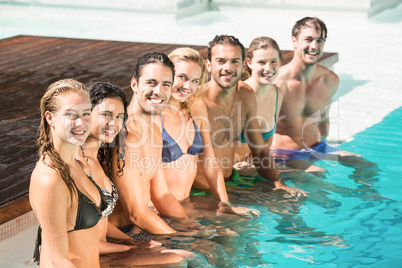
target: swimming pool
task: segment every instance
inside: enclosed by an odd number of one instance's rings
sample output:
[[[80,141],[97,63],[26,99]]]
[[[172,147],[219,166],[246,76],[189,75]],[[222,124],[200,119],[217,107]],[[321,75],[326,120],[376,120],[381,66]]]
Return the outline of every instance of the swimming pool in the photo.
[[[311,180],[287,180],[288,185],[292,183],[310,192],[310,198],[303,200],[296,200],[284,198],[281,193],[264,191],[264,184],[253,187],[258,180],[248,177],[238,177],[235,182],[229,183],[230,197],[234,203],[255,208],[261,211],[261,216],[253,220],[244,219],[229,215],[217,216],[208,210],[200,210],[199,214],[203,224],[210,225],[223,226],[237,232],[239,236],[218,236],[211,240],[186,238],[177,238],[167,241],[173,248],[193,249],[200,257],[206,255],[201,262],[204,268],[207,260],[214,267],[328,267],[399,267],[402,249],[402,198],[401,191],[402,183],[400,179],[402,172],[400,151],[402,140],[402,130],[398,127],[402,112],[402,107],[391,112],[383,121],[358,134],[353,141],[342,144],[340,148],[364,155],[368,160],[378,163],[379,173],[361,172],[351,179],[353,168],[321,163],[330,173],[323,181],[327,184],[312,184]],[[0,267],[26,267],[25,262],[31,258],[36,228],[30,228],[13,238],[0,242]],[[1,266],[5,264],[13,266]]]
[[[402,115],[402,107],[391,113],[381,122],[358,134],[352,142],[342,144],[339,148],[363,155],[368,160],[378,163],[379,170],[362,169],[354,173],[354,168],[320,162],[321,166],[327,168],[329,175],[321,182],[307,176],[303,179],[287,180],[288,183],[310,192],[310,198],[302,200],[293,200],[287,199],[276,193],[264,192],[264,185],[252,186],[256,181],[250,178],[242,177],[229,184],[233,186],[240,185],[253,188],[243,188],[236,195],[231,188],[231,198],[236,203],[249,206],[261,210],[261,217],[252,221],[229,221],[226,226],[239,233],[240,239],[230,239],[230,244],[222,243],[230,249],[225,252],[236,252],[231,258],[232,264],[239,267],[292,267],[309,267],[313,265],[323,267],[399,267],[401,259],[402,242],[402,197],[401,193],[402,183],[400,179],[402,172],[400,146],[394,146],[402,143],[402,130],[397,127]]]
[[[211,12],[176,22],[169,14],[154,16],[126,12],[72,9],[58,9],[54,7],[46,7],[0,4],[0,38],[21,34],[29,34],[116,40],[204,45],[216,34],[225,33],[236,35],[244,44],[248,44],[254,37],[265,34],[274,37],[283,49],[291,49],[289,31],[295,20],[307,15],[315,15],[324,19],[328,26],[330,36],[325,50],[340,52],[340,62],[336,64],[335,71],[341,76],[341,85],[336,98],[337,103],[332,106],[334,123],[331,128],[340,132],[331,135],[333,140],[347,140],[339,148],[360,154],[379,165],[379,172],[361,170],[353,175],[353,168],[321,162],[330,174],[324,180],[318,181],[311,177],[286,182],[311,192],[307,200],[294,200],[285,198],[278,192],[269,193],[265,191],[263,182],[251,188],[256,181],[251,178],[242,177],[231,184],[231,199],[237,203],[259,209],[262,216],[251,221],[225,215],[221,217],[214,216],[202,218],[204,224],[213,224],[226,227],[237,232],[240,236],[218,236],[210,240],[196,239],[182,239],[169,242],[185,248],[195,247],[215,267],[288,267],[292,265],[299,267],[318,265],[322,267],[351,267],[368,266],[395,267],[400,263],[401,242],[401,178],[402,171],[400,167],[401,131],[396,128],[402,116],[400,86],[400,62],[394,60],[401,55],[402,35],[397,34],[401,26],[400,17],[376,16],[375,23],[369,22],[361,14],[353,13],[277,10],[266,16],[266,10],[246,9],[255,15],[247,21],[238,20],[246,11],[231,9]],[[24,246],[31,250],[33,243],[23,240]],[[22,264],[21,256],[16,263]],[[23,260],[31,258],[30,253]],[[242,185],[242,190],[234,187]],[[21,248],[21,242],[15,249]],[[400,13],[401,6],[396,9]]]

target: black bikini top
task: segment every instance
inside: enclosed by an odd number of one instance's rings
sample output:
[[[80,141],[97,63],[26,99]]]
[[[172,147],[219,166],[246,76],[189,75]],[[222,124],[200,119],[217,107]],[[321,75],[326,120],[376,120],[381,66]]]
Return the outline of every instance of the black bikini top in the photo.
[[[91,177],[91,180],[98,189],[103,195],[107,203],[107,206],[104,210],[103,208],[101,214],[102,212],[101,219],[102,219],[108,216],[112,213],[114,208],[116,205],[118,198],[118,193],[116,188],[112,181],[108,178],[109,181],[112,187],[112,193],[111,193],[106,189],[99,186],[98,185]],[[87,163],[89,164],[89,160],[82,146],[80,146],[80,148],[85,158]]]
[[[73,180],[73,184],[76,189],[78,196],[78,205],[76,219],[74,229],[68,231],[68,233],[75,231],[92,228],[97,224],[100,219],[102,219],[102,214],[108,209],[109,205],[107,198],[104,194],[101,189],[93,180],[91,176],[89,176],[84,172],[88,178],[97,188],[100,194],[101,200],[99,207],[89,198],[80,191]],[[41,234],[42,230],[40,225],[38,231],[33,257],[34,261],[39,264],[40,258]]]
[[[93,181],[92,177],[87,175],[87,176],[91,181],[97,188],[100,194],[101,202],[99,206],[98,206],[88,197],[78,190],[77,186],[73,183],[77,191],[78,195],[78,204],[76,220],[74,229],[67,232],[70,232],[78,230],[87,229],[91,228],[97,224],[100,219],[102,219],[102,215],[103,211],[107,210],[108,206],[107,198],[101,190],[99,186]]]
[[[112,213],[114,208],[116,205],[118,198],[118,193],[116,188],[112,181],[109,179],[110,182],[112,186],[112,193],[111,193],[106,189],[99,186],[95,183],[95,184],[97,187],[103,194],[107,203],[107,205],[106,209],[102,210],[102,212],[101,219],[102,219],[108,216]]]

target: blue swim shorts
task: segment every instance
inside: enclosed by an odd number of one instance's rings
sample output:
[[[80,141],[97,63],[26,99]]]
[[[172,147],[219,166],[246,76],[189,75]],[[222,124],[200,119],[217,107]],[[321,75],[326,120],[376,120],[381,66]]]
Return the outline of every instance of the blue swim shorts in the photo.
[[[330,154],[338,153],[339,149],[335,147],[329,146],[326,141],[322,141],[310,147],[306,147],[299,149],[271,149],[271,152],[276,162],[280,162],[294,160],[308,160],[313,161],[321,159]]]

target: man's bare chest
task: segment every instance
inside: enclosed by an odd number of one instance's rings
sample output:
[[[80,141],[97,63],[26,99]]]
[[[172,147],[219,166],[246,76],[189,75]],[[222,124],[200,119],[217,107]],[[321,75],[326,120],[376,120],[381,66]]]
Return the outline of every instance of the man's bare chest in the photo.
[[[282,106],[281,115],[290,120],[298,116],[308,117],[317,116],[324,112],[324,111],[331,100],[331,96],[330,95],[323,85],[317,84],[318,85],[307,87],[309,86],[301,86],[289,91],[284,98]]]
[[[211,128],[211,140],[217,144],[221,145],[227,142],[232,142],[237,139],[244,127],[246,123],[246,119],[247,115],[246,107],[244,107],[241,101],[234,103],[227,106],[220,106],[215,104],[208,106],[208,117]]]

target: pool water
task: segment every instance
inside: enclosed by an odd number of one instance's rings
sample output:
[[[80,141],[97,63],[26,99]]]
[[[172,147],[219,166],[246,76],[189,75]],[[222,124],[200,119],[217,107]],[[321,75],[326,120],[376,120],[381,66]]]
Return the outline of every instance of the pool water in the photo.
[[[212,265],[232,267],[309,267],[313,265],[323,267],[400,267],[402,247],[402,194],[401,168],[402,157],[400,152],[402,141],[402,130],[398,128],[402,112],[401,107],[388,115],[383,121],[356,135],[353,141],[341,145],[340,149],[349,151],[362,155],[368,160],[378,164],[378,169],[374,168],[356,169],[338,164],[322,162],[318,164],[327,169],[328,173],[324,179],[318,179],[312,176],[295,175],[295,179],[287,180],[287,184],[295,186],[310,192],[310,197],[298,200],[286,198],[281,193],[265,191],[264,184],[254,178],[240,177],[229,183],[230,199],[236,204],[258,209],[262,215],[254,220],[222,219],[226,217],[210,218],[206,224],[213,223],[217,225],[223,224],[240,235],[240,237],[218,237],[211,240],[222,246],[225,253],[221,258],[226,258],[225,261],[214,259],[208,260]]]

